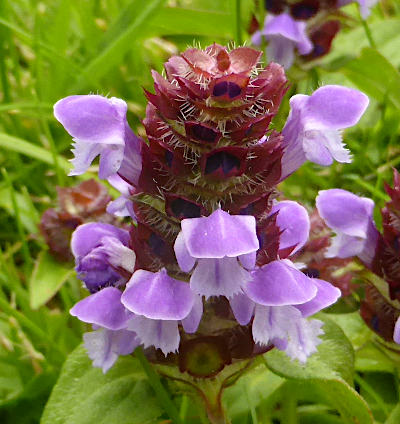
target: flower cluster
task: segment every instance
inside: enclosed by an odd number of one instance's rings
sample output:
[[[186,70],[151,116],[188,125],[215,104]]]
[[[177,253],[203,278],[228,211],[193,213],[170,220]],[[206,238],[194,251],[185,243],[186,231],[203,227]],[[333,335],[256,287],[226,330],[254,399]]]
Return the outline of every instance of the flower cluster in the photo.
[[[377,229],[373,219],[374,203],[371,199],[360,197],[344,190],[333,189],[320,192],[317,201],[317,207],[320,214],[326,223],[336,234],[327,252],[327,257],[348,258],[357,257],[368,270],[372,273],[372,277],[366,287],[366,295],[361,305],[361,315],[370,328],[386,340],[400,343],[400,259],[399,255],[400,219],[400,174],[394,170],[394,188],[386,185],[385,189],[391,199],[381,211],[383,230],[381,234]]]
[[[277,0],[265,0],[265,7],[268,12],[262,29],[255,32],[252,37],[253,44],[259,46],[264,38],[268,42],[267,53],[268,60],[279,63],[287,69],[293,64],[296,49],[298,54],[309,60],[318,58],[328,53],[334,38],[340,29],[340,23],[337,9],[354,1],[359,4],[361,14],[364,19],[369,15],[371,8],[378,0],[301,0],[297,1]]]
[[[166,78],[153,71],[155,93],[145,92],[148,102],[144,122],[148,143],[134,135],[126,120],[127,105],[122,100],[94,95],[66,97],[55,104],[55,116],[74,138],[73,175],[84,173],[95,157],[100,156],[99,177],[108,179],[121,193],[121,197],[112,203],[108,210],[135,221],[129,231],[106,223],[89,223],[81,226],[73,233],[72,246],[78,276],[91,294],[73,307],[71,313],[95,329],[84,336],[86,348],[95,365],[107,370],[119,355],[129,354],[139,345],[143,345],[150,359],[175,361],[182,370],[197,376],[213,375],[231,362],[256,355],[274,347],[303,362],[315,351],[320,341],[322,322],[308,317],[335,302],[341,292],[326,281],[309,277],[290,259],[308,240],[310,221],[306,209],[295,201],[277,199],[276,185],[308,160],[328,166],[334,161],[348,162],[351,156],[344,147],[339,131],[356,123],[368,105],[368,98],[358,91],[338,86],[323,86],[310,96],[300,95],[292,97],[290,115],[281,133],[269,129],[270,122],[276,114],[288,85],[283,68],[274,62],[259,70],[260,51],[244,47],[229,50],[215,43],[204,50],[192,48],[170,59],[165,65]],[[196,369],[189,355],[204,348],[217,353],[218,359],[210,370]],[[168,357],[163,359],[158,348]]]

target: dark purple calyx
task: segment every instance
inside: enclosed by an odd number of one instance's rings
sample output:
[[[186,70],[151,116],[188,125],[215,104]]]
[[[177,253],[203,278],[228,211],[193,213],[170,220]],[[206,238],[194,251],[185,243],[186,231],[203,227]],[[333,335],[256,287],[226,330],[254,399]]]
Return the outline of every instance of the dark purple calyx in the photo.
[[[246,166],[247,149],[231,147],[227,147],[225,148],[218,149],[202,156],[201,161],[203,175],[219,179],[224,179],[235,176],[239,176],[243,174]]]
[[[396,321],[400,314],[400,311],[392,306],[378,290],[373,285],[367,285],[365,291],[366,295],[364,300],[362,301],[360,311],[361,316],[367,325],[376,333],[384,339],[389,342],[393,341],[393,332]]]
[[[186,136],[192,140],[198,143],[213,144],[217,143],[220,139],[222,135],[220,131],[207,124],[189,121],[185,122],[185,126]]]
[[[245,94],[245,90],[247,86],[249,81],[249,77],[244,73],[242,74],[231,74],[214,80],[211,86],[211,94],[214,99],[219,101],[228,102],[239,99]]]
[[[175,262],[175,257],[172,245],[159,234],[148,226],[140,222],[139,221],[137,226],[132,226],[130,233],[133,247],[136,255],[136,260],[135,269],[143,269],[151,271],[157,271],[163,266],[165,267]]]
[[[252,119],[251,121],[230,132],[230,137],[233,141],[237,143],[241,143],[252,140],[257,140],[263,137],[266,133],[270,123],[273,117],[273,114],[266,114],[266,115]]]
[[[319,10],[320,6],[318,0],[304,0],[290,6],[290,13],[293,18],[297,20],[307,20],[316,15]]]
[[[172,194],[165,194],[166,204],[166,213],[170,216],[174,217],[178,219],[195,218],[200,217],[206,213],[205,209],[201,205],[181,196]]]
[[[155,160],[157,160],[161,164],[163,168],[167,169],[176,175],[180,175],[189,172],[189,168],[186,170],[184,159],[180,150],[176,148],[174,149],[168,145],[160,141],[157,141],[154,137],[149,137],[150,145],[150,151]]]
[[[311,33],[310,38],[314,47],[310,54],[308,54],[305,58],[310,60],[318,58],[325,55],[329,52],[331,48],[332,42],[337,33],[340,29],[340,23],[337,21],[328,21],[316,29]]]
[[[216,84],[213,89],[213,97],[217,97],[225,95],[229,95],[227,96],[232,99],[240,95],[241,93],[241,89],[239,85],[233,82],[225,81],[223,81]]]
[[[276,15],[281,14],[284,10],[287,2],[284,0],[264,0],[265,8],[267,11],[272,13]]]

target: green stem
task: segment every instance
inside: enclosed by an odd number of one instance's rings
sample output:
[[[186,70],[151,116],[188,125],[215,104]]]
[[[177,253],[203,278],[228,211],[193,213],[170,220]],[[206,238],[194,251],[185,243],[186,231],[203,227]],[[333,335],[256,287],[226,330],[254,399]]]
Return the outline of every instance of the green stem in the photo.
[[[238,45],[241,45],[242,44],[242,40],[241,21],[241,0],[236,0],[235,3],[235,12],[236,36],[236,41]]]
[[[24,257],[26,267],[32,263],[32,261],[28,245],[26,241],[26,236],[21,222],[18,204],[17,201],[12,183],[6,170],[3,167],[1,171],[5,181],[9,188],[10,193],[11,201],[13,208],[18,232],[22,245],[22,253]]]
[[[244,390],[246,396],[247,402],[249,406],[252,420],[252,424],[258,424],[257,414],[252,400],[249,394],[249,392],[247,386],[246,387],[245,385]]]
[[[297,399],[295,395],[295,391],[290,383],[286,382],[283,387],[282,392],[283,392],[282,397],[283,397],[282,402],[282,411],[281,422],[287,424],[297,424],[298,420],[297,419]]]
[[[189,404],[189,400],[188,396],[184,395],[183,395],[181,403],[180,410],[179,414],[182,421],[185,422],[186,417],[188,409]]]
[[[376,45],[372,36],[372,33],[366,21],[361,15],[360,9],[358,5],[359,17],[364,30],[369,43],[372,48],[376,49]]]
[[[151,365],[147,360],[143,353],[142,348],[137,348],[135,351],[135,356],[139,361],[148,378],[148,380],[153,389],[158,400],[164,408],[167,413],[171,419],[175,424],[183,424],[177,409],[175,405],[171,399],[167,391],[162,384],[158,375]]]
[[[384,401],[374,389],[360,376],[356,373],[355,374],[354,379],[357,384],[366,392],[370,394],[374,399],[377,405],[381,410],[385,416],[385,420],[389,414],[389,410]]]

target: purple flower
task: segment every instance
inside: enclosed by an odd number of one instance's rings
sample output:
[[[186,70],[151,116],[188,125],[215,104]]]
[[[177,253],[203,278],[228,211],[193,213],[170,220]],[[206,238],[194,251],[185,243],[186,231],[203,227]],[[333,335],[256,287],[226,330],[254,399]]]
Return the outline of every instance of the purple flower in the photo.
[[[244,268],[251,269],[255,266],[256,253],[259,247],[256,231],[255,220],[254,216],[232,215],[219,209],[207,217],[187,219],[182,220],[181,225],[182,230],[177,237],[174,248],[179,267],[185,272],[189,272],[195,267],[190,279],[190,287],[194,292],[207,298],[211,296],[222,296],[231,297],[240,290],[243,285],[250,279],[250,273]]]
[[[156,273],[143,270],[136,271],[128,283],[121,299],[123,305],[130,311],[134,313],[134,317],[129,321],[128,329],[134,331],[145,347],[154,346],[161,349],[165,355],[170,352],[174,352],[178,350],[180,338],[177,324],[180,320],[186,332],[196,332],[202,315],[203,307],[201,298],[193,294],[187,283],[169,277],[165,268]]]
[[[290,100],[291,111],[282,132],[284,139],[283,143],[285,150],[282,159],[282,180],[297,169],[307,160],[325,166],[331,165],[334,160],[344,163],[352,162],[349,151],[344,147],[340,130],[355,125],[359,120],[368,106],[369,101],[367,96],[357,90],[333,85],[327,85],[316,90],[311,96],[303,95],[295,95]]]
[[[371,266],[375,255],[379,234],[374,224],[373,217],[374,202],[370,199],[357,196],[345,190],[339,189],[332,189],[328,190],[320,191],[316,200],[316,205],[319,213],[326,223],[336,234],[332,241],[331,245],[326,253],[326,257],[333,257],[346,258],[354,256],[358,256],[367,266]]]
[[[124,156],[125,144],[127,140],[136,145],[136,149],[139,153],[138,140],[129,127],[126,118],[127,105],[123,100],[115,98],[107,98],[97,95],[75,95],[59,100],[54,107],[54,114],[56,118],[72,136],[74,141],[73,152],[75,157],[71,161],[75,167],[69,175],[80,175],[86,171],[96,156],[100,155],[99,177],[104,179],[117,172],[121,166]],[[137,167],[141,166],[140,156],[137,152],[136,159]]]
[[[288,13],[284,13],[277,15],[270,14],[265,18],[264,27],[262,31],[258,31],[253,35],[252,40],[255,45],[260,45],[262,34],[268,42],[267,52],[268,60],[279,63],[286,69],[290,67],[294,60],[294,50],[297,49],[300,55],[305,55],[311,52],[313,47],[311,42],[306,33],[306,23],[302,21],[296,21]]]
[[[244,288],[244,293],[238,294],[230,301],[232,310],[236,318],[241,325],[246,325],[254,314],[252,329],[254,341],[262,345],[274,344],[278,349],[285,351],[292,359],[297,359],[301,362],[305,362],[308,356],[315,352],[320,340],[318,336],[324,333],[321,329],[323,323],[317,320],[307,321],[307,317],[332,304],[340,297],[340,290],[336,288],[326,281],[310,278],[295,268],[293,264],[287,260],[281,261],[277,260],[270,263],[251,272],[253,278]]]
[[[102,368],[104,373],[114,364],[119,355],[126,355],[131,353],[140,343],[134,332],[126,330],[127,324],[132,315],[124,307],[121,302],[121,291],[114,287],[107,287],[78,302],[70,311],[71,315],[75,316],[82,321],[93,325],[98,330],[84,334],[84,343],[90,357],[93,361],[93,366]]]
[[[134,332],[123,329],[115,331],[102,328],[95,331],[89,332],[83,334],[84,345],[88,353],[89,358],[92,359],[94,368],[95,367],[103,368],[102,369],[105,374],[114,364],[120,355],[129,355],[140,345],[140,341],[136,336]]]
[[[103,223],[88,223],[80,226],[74,231],[71,241],[71,247],[76,263],[76,270],[79,278],[83,281],[87,289],[93,293],[106,286],[117,286],[126,281],[124,274],[133,272],[135,264],[135,252],[128,247],[130,238],[129,233],[112,225]]]
[[[292,358],[305,363],[307,357],[313,353],[320,342],[319,335],[323,334],[321,328],[322,322],[315,320],[307,321],[307,317],[334,303],[340,296],[340,290],[336,288],[326,281],[310,278],[297,269],[290,260],[276,260],[251,271],[251,280],[242,286],[242,291],[234,295],[230,300],[231,308],[239,324],[246,325],[254,315],[252,329],[254,341],[262,345],[273,344],[279,349],[284,351]],[[271,211],[271,215],[277,213],[276,223],[281,232],[279,243],[279,251],[292,247],[291,255],[299,250],[307,241],[310,227],[309,215],[303,206],[291,201],[282,201],[275,204]]]

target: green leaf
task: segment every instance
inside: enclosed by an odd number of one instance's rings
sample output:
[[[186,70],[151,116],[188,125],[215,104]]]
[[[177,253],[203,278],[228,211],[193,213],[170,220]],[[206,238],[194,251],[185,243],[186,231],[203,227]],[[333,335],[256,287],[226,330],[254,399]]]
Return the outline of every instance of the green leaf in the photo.
[[[37,225],[39,218],[36,211],[32,209],[31,205],[23,195],[15,191],[15,197],[19,212],[19,217],[22,225],[28,232],[33,234],[38,232]],[[13,207],[12,199],[10,189],[9,187],[5,187],[0,189],[0,207],[6,210],[10,215],[15,216],[15,211]]]
[[[369,46],[369,42],[366,36],[364,29],[360,24],[350,31],[340,31],[334,39],[331,51],[331,53],[323,58],[320,63],[329,65],[333,65],[349,58],[356,57],[360,53],[362,49]],[[376,45],[379,46],[379,50],[385,57],[390,59],[396,66],[400,64],[400,50],[398,47],[400,39],[400,19],[395,18],[376,21],[368,24],[374,39]]]
[[[2,148],[23,154],[34,159],[38,160],[51,165],[54,165],[53,157],[51,153],[45,149],[39,146],[33,144],[20,138],[15,137],[4,133],[0,133],[0,148]],[[66,171],[70,171],[71,166],[67,160],[59,156],[58,164]]]
[[[149,35],[152,33],[166,35],[198,35],[213,37],[211,36],[231,38],[233,36],[234,20],[234,15],[221,11],[198,10],[182,8],[164,8],[160,14],[154,18],[146,31]]]
[[[37,309],[49,301],[58,291],[69,277],[74,271],[71,266],[67,266],[55,260],[48,251],[42,251],[39,255],[32,273],[29,285],[30,304],[33,309]]]
[[[359,348],[364,345],[370,340],[373,333],[365,324],[360,315],[359,310],[351,313],[337,314],[333,315],[336,324],[337,324],[341,327],[344,332],[346,336],[351,342],[354,348]]]
[[[395,369],[393,361],[384,353],[384,349],[380,348],[376,345],[371,342],[360,348],[357,352],[355,367],[357,371],[364,372],[383,372],[394,373]]]
[[[392,411],[390,415],[386,421],[385,420],[385,424],[398,424],[400,421],[400,402]]]
[[[16,398],[23,390],[23,383],[17,367],[5,362],[0,361],[0,406],[8,402],[12,399]]]
[[[124,56],[130,49],[132,45],[144,27],[148,26],[157,13],[160,9],[165,0],[152,0],[146,2],[145,7],[141,1],[137,1],[137,6],[136,11],[138,12],[132,20],[126,30],[109,43],[94,59],[90,61],[84,69],[83,74],[84,79],[78,81],[76,89],[82,85],[86,85],[87,81],[97,81],[113,67],[120,65]]]
[[[240,415],[250,413],[250,408],[249,401],[251,401],[251,406],[254,408],[258,407],[261,402],[264,402],[276,393],[279,388],[284,384],[285,380],[269,371],[264,365],[260,365],[249,372],[247,372],[232,386],[225,390],[223,398],[224,403],[227,407],[228,414],[232,419]]]
[[[298,384],[307,388],[309,398],[314,401],[318,400],[333,406],[339,411],[346,422],[367,424],[372,422],[372,416],[367,404],[351,386],[353,380],[354,354],[352,346],[341,329],[332,321],[325,316],[318,317],[324,322],[324,332],[323,341],[318,347],[318,352],[310,357],[305,365],[290,359],[285,353],[275,349],[264,356],[266,364],[274,373],[292,380],[297,380]],[[296,393],[302,393],[301,387]]]
[[[80,346],[69,356],[62,369],[60,377],[54,388],[43,414],[40,424],[109,424],[113,423],[124,424],[146,424],[153,423],[160,416],[162,411],[156,402],[154,395],[137,360],[131,357],[121,357],[114,366],[107,374],[103,374],[99,368],[93,368],[84,348]]]
[[[342,72],[361,90],[366,94],[374,98],[380,102],[390,101],[396,108],[400,109],[400,75],[396,68],[381,54],[373,48],[366,48],[362,50],[360,57],[351,61],[343,68]]]

